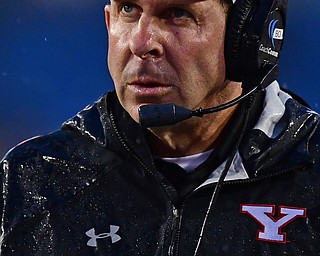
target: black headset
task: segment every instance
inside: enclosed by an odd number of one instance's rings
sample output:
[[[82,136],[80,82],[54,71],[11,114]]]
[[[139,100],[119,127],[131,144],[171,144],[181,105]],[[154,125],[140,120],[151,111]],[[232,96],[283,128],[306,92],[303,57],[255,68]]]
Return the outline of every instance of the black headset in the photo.
[[[286,22],[287,4],[287,0],[237,0],[229,11],[225,39],[225,52],[227,79],[234,81],[243,81],[251,76],[256,76],[260,72],[267,72],[277,65],[283,42]]]

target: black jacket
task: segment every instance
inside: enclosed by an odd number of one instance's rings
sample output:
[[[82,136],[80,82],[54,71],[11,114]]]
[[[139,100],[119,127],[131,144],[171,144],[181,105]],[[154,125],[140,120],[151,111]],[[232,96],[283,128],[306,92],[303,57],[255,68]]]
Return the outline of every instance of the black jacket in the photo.
[[[258,117],[254,114],[248,120],[248,129],[239,137],[238,128],[243,124],[240,112],[229,125],[212,156],[198,168],[201,172],[209,175],[181,177],[186,186],[177,189],[159,169],[168,167],[156,167],[145,137],[146,131],[133,121],[121,107],[112,91],[65,123],[59,131],[24,142],[9,152],[0,164],[3,196],[1,202],[2,215],[1,232],[1,255],[115,255],[193,255],[196,250],[198,255],[251,255],[273,255],[278,256],[291,255],[320,255],[320,170],[319,163],[320,141],[319,116],[293,100],[279,89],[276,82],[267,88],[264,102]],[[228,173],[220,190],[215,191],[217,180],[226,168]],[[222,155],[219,150],[228,144]],[[216,193],[211,206],[212,193]]]

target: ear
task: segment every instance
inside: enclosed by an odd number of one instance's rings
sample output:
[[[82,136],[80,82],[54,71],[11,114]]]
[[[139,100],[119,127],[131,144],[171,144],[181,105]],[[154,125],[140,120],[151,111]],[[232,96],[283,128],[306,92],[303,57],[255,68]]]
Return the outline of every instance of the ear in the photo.
[[[107,5],[106,5],[104,9],[105,15],[105,21],[107,29],[109,32],[110,26],[110,13],[111,5],[109,4]]]

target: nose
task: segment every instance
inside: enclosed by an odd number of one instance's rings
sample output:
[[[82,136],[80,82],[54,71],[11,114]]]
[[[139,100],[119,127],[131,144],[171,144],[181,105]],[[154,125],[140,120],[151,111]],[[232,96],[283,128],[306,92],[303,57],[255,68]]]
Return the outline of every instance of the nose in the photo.
[[[129,46],[132,53],[142,59],[153,58],[158,58],[163,55],[164,51],[162,40],[162,33],[159,22],[154,18],[149,18],[142,15],[133,30],[130,39]]]

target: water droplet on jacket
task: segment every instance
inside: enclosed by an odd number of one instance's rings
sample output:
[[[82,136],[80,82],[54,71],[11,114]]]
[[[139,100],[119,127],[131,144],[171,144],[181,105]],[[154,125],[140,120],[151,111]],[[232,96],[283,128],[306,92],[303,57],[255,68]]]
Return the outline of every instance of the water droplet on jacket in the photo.
[[[261,151],[256,145],[252,145],[250,148],[249,156],[250,154],[250,156],[260,153]]]
[[[6,160],[4,160],[2,164],[3,165],[3,169],[4,171],[8,171],[9,169],[9,162]]]

